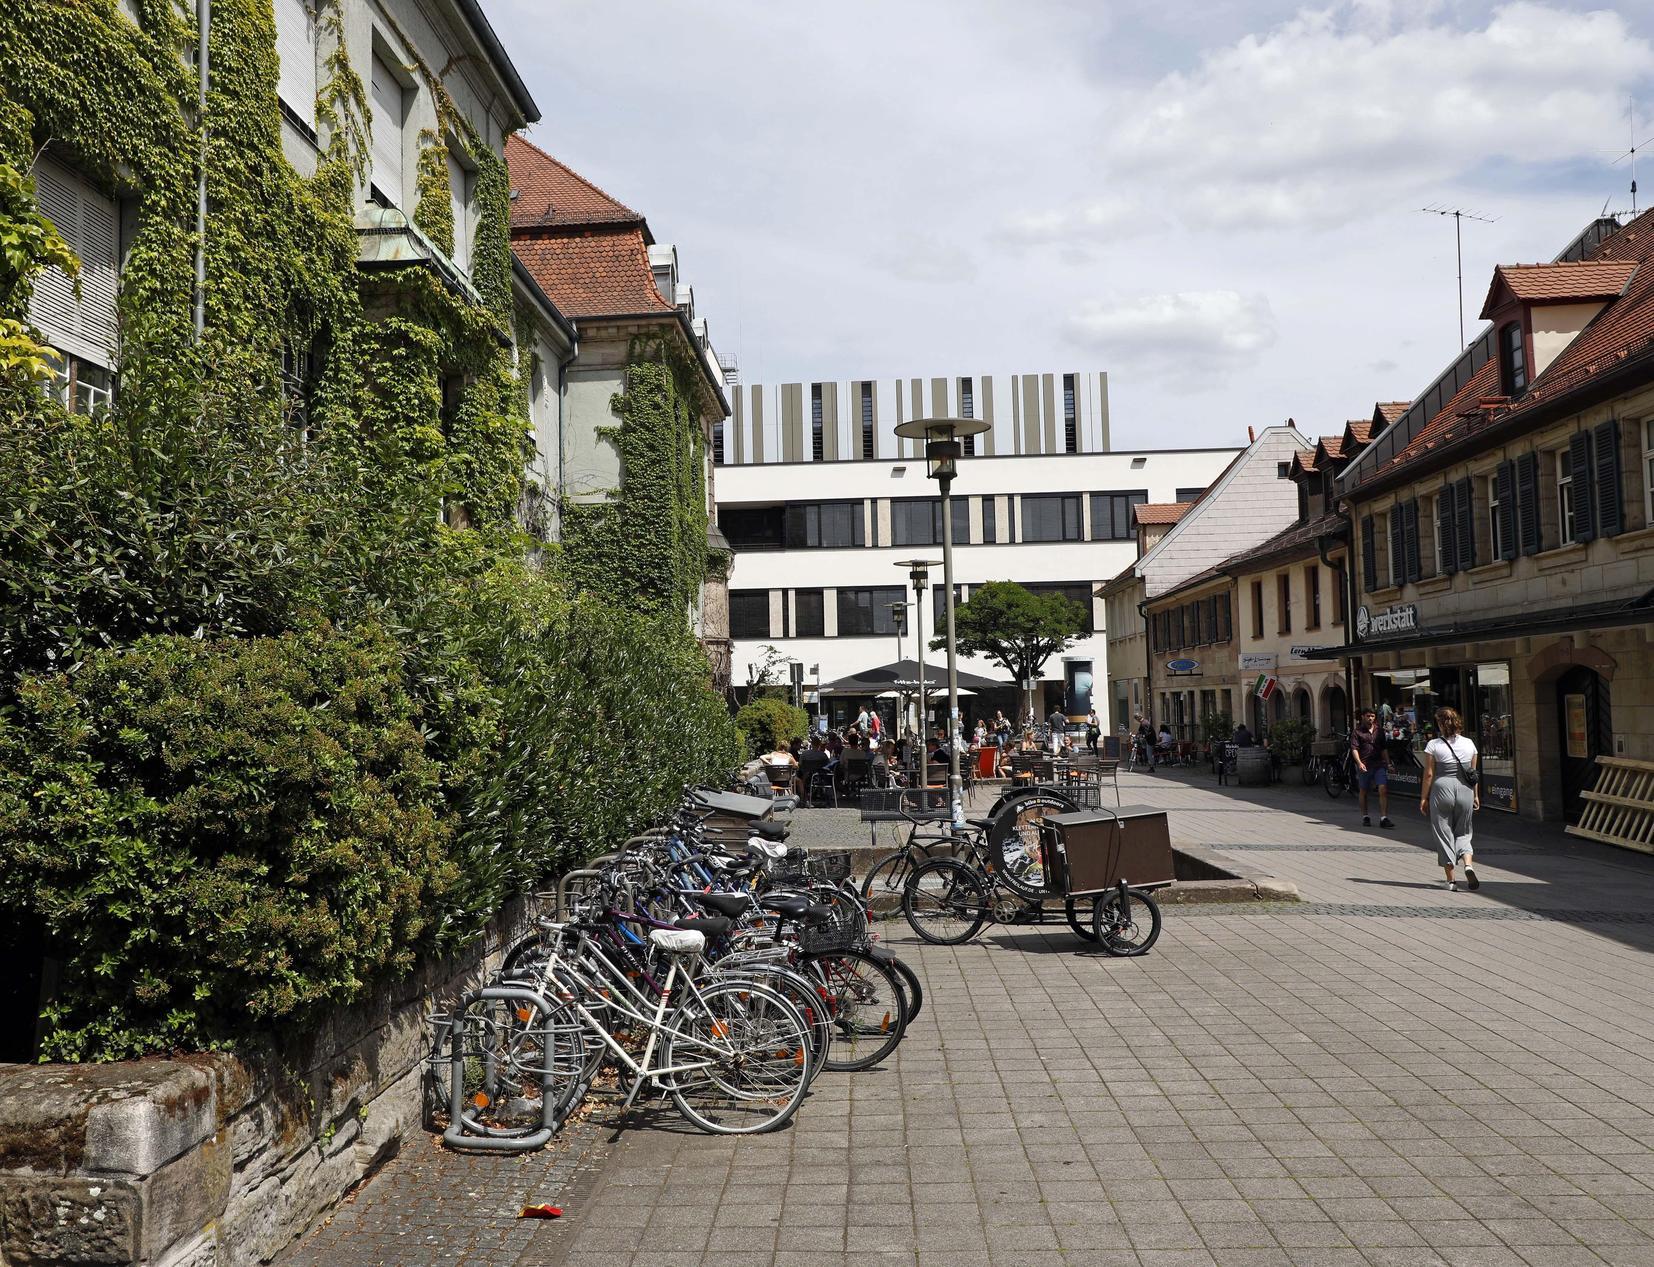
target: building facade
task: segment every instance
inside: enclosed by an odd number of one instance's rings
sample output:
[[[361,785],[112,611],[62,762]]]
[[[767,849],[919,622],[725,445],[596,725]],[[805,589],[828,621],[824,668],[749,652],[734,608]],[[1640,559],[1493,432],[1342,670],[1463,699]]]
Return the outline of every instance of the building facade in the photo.
[[[1145,585],[1136,570],[1136,558],[1117,575],[1096,590],[1103,603],[1106,635],[1107,691],[1114,733],[1133,727],[1136,718],[1153,709],[1150,701],[1148,628],[1145,616]],[[1188,510],[1192,500],[1172,503],[1149,503],[1134,508],[1138,559],[1153,546]]]
[[[1086,705],[1107,716],[1104,607],[1094,591],[1136,556],[1135,506],[1191,498],[1232,458],[1234,450],[1107,451],[1106,375],[1081,373],[744,386],[736,390],[736,409],[717,444],[719,525],[731,548],[730,614],[737,685],[758,671],[770,649],[802,664],[807,687],[915,656],[915,638],[941,632],[940,501],[913,442],[897,440],[893,427],[908,418],[943,415],[993,418],[993,428],[967,445],[953,489],[956,602],[968,599],[975,585],[1003,579],[1067,595],[1087,612],[1081,640],[1062,657],[1052,657],[1036,690],[1036,712],[1075,702],[1074,684],[1085,683]],[[915,599],[902,560],[934,559],[928,590]],[[962,666],[984,677],[1003,680],[1004,672],[983,658],[966,657]],[[898,640],[896,604],[914,604]],[[826,711],[854,711],[850,700],[828,701]]]
[[[1546,820],[1575,822],[1600,754],[1654,760],[1654,668],[1649,641],[1654,624],[1654,273],[1654,216],[1646,214],[1626,225],[1598,221],[1552,265],[1502,266],[1495,271],[1482,314],[1490,324],[1397,421],[1348,465],[1336,482],[1354,528],[1357,591],[1349,658],[1364,700],[1407,719],[1418,744],[1440,704],[1458,708],[1484,755],[1483,804]],[[1416,777],[1416,763],[1406,763],[1403,780]]]

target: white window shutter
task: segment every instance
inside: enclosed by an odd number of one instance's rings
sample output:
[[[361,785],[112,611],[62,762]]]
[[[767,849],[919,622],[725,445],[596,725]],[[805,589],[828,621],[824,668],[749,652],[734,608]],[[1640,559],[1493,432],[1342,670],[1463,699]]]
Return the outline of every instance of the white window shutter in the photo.
[[[79,300],[69,275],[54,267],[43,270],[37,278],[29,318],[54,347],[110,368],[115,367],[117,338],[116,299],[118,284],[119,242],[116,203],[73,170],[46,156],[36,165],[35,175],[39,205],[81,261]]]
[[[454,226],[454,238],[452,260],[462,270],[470,272],[470,174],[450,153],[447,159],[451,193],[451,203]]]
[[[309,0],[273,0],[279,62],[278,96],[306,123],[314,127],[317,90],[317,36],[316,21]]]
[[[403,174],[403,131],[405,119],[405,102],[403,85],[379,57],[374,56],[372,66],[371,96],[372,126],[371,150],[373,183],[395,206],[405,209]]]

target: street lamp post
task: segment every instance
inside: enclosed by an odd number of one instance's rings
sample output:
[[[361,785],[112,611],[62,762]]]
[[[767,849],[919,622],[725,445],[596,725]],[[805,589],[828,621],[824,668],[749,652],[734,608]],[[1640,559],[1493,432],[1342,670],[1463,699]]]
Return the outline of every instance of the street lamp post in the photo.
[[[922,599],[928,580],[929,568],[936,565],[936,561],[917,558],[898,562],[894,565],[908,570],[915,598],[911,606],[919,671],[918,696],[918,729],[921,749],[925,743],[927,687],[925,664],[925,639],[923,634]],[[922,759],[919,768],[922,776],[924,768]]]
[[[961,728],[958,695],[952,543],[951,484],[956,475],[964,437],[980,434],[990,429],[988,422],[972,419],[934,418],[913,420],[899,425],[895,431],[899,437],[924,440],[928,475],[939,482],[942,511],[943,583],[946,615],[945,632],[948,672],[950,781],[951,817],[956,830],[965,825],[960,764]]]
[[[898,666],[902,658],[902,642],[905,629],[908,606],[906,602],[890,603],[897,642],[897,660]],[[897,733],[899,737],[902,726],[906,724],[906,694],[902,690],[898,681],[897,691],[898,713]]]

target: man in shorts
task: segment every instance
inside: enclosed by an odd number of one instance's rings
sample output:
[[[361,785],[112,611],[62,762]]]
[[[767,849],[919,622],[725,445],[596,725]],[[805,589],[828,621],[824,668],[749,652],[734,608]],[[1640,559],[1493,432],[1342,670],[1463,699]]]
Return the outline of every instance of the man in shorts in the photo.
[[[1388,758],[1383,735],[1378,726],[1376,712],[1369,708],[1362,711],[1351,733],[1351,750],[1355,768],[1364,827],[1372,825],[1369,810],[1369,792],[1376,788],[1380,814],[1380,828],[1393,829],[1394,825],[1387,813],[1387,780]]]

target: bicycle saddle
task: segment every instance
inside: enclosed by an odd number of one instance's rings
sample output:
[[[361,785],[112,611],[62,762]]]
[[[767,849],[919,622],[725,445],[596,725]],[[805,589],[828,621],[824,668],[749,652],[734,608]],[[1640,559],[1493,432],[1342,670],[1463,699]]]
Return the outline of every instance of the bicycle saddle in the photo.
[[[650,934],[650,942],[664,952],[672,954],[687,954],[698,953],[705,949],[706,938],[701,932],[691,929],[653,929]]]
[[[751,909],[750,899],[746,894],[687,892],[683,895],[692,903],[721,916],[733,918],[738,917]]]
[[[769,895],[759,898],[759,905],[764,909],[789,918],[800,918],[814,905],[805,897]]]
[[[675,921],[677,930],[691,931],[701,935],[707,940],[715,940],[727,934],[733,926],[733,920],[720,915],[707,916],[681,917]]]
[[[821,924],[829,922],[835,917],[835,909],[831,905],[811,903],[803,913],[803,918],[808,922],[814,924]]]
[[[985,832],[991,829],[993,825],[993,820],[989,818],[967,818],[965,821],[967,825],[974,827]]]
[[[749,829],[751,834],[770,840],[778,841],[785,840],[790,833],[787,824],[776,821],[765,820],[752,822]]]

